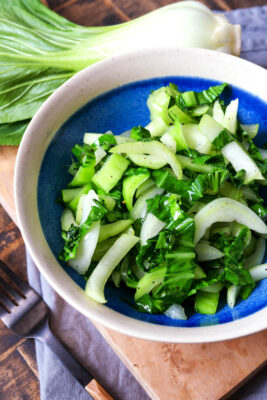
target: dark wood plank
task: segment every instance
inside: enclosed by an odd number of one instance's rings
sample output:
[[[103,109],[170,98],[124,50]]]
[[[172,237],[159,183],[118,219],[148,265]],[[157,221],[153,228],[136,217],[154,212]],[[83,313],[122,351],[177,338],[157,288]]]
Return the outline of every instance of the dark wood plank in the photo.
[[[128,18],[135,18],[155,9],[181,0],[108,0],[43,0],[48,3],[49,7],[59,13],[75,22],[88,26],[91,25],[100,25],[117,23]],[[222,10],[226,11],[238,8],[244,8],[256,6],[267,5],[267,0],[201,0],[199,1],[212,9]]]
[[[15,351],[17,347],[25,341],[25,339],[23,339],[17,335],[13,334],[8,328],[7,329],[1,320],[0,321],[0,361],[4,359],[11,353]]]
[[[132,19],[156,9],[157,8],[161,7],[162,5],[166,5],[174,2],[175,1],[167,0],[163,0],[161,1],[165,3],[157,5],[155,0],[145,0],[147,1],[139,0],[132,1],[130,0],[113,0],[114,4],[115,4],[131,19]]]
[[[2,229],[5,229],[3,228],[12,222],[12,220],[11,219],[1,206],[0,204],[0,206],[0,233]]]
[[[35,343],[33,339],[28,339],[19,344],[16,349],[18,353],[19,353],[35,376],[39,379],[39,375],[37,363],[36,358],[35,347]]]
[[[29,367],[24,359],[18,351],[13,352],[7,357],[0,362],[1,377],[0,384],[0,396],[1,400],[38,400],[40,397],[39,387],[39,383],[38,379]]]
[[[0,399],[3,400],[38,400],[40,397],[39,391],[38,370],[36,361],[34,341],[22,338],[12,332],[0,321],[0,369],[1,373],[0,386]],[[1,206],[0,207],[0,257],[23,279],[27,280],[26,268],[25,247],[19,230]]]
[[[8,266],[12,268],[22,279],[26,280],[27,278],[26,270],[25,247],[24,243],[19,230],[14,222],[10,222],[10,223],[4,226],[0,231],[0,251],[1,259],[8,264]]]
[[[53,4],[53,9],[59,13],[66,18],[76,23],[87,26],[91,26],[110,25],[119,23],[128,19],[126,15],[111,1],[105,0],[94,0],[86,1],[80,0],[74,1],[70,1],[62,4],[58,6],[58,5]]]

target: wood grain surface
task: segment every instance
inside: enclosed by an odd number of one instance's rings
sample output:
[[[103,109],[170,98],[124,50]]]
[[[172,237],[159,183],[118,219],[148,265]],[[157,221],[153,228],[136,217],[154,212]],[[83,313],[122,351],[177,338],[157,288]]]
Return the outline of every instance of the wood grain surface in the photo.
[[[0,319],[0,400],[37,400],[40,398],[39,387],[38,370],[35,355],[35,348],[34,341],[21,338],[13,333],[5,327]],[[26,268],[25,251],[24,243],[21,236],[20,231],[4,210],[0,205],[0,256],[22,279],[27,280]]]
[[[160,344],[127,337],[106,329],[98,325],[97,327],[112,347],[142,384],[153,399],[162,400],[217,400],[231,392],[240,382],[253,374],[255,370],[263,365],[267,355],[267,335],[263,332],[244,338],[220,343],[197,345],[186,345]],[[36,400],[40,398],[37,366],[35,358],[34,341],[21,339],[9,331],[0,321],[0,400]],[[157,8],[175,2],[168,0],[42,0],[46,5],[60,14],[77,23],[84,25],[110,25],[131,19]],[[16,218],[14,208],[13,185],[13,171],[17,148],[4,147],[0,149],[0,201],[13,220],[6,213],[0,206],[0,255],[3,260],[18,273],[20,277],[26,279],[26,265],[24,244],[19,231],[14,222]],[[267,4],[267,0],[207,0],[201,2],[213,9],[226,10]],[[211,375],[216,384],[211,385]],[[204,388],[201,382],[206,382]]]

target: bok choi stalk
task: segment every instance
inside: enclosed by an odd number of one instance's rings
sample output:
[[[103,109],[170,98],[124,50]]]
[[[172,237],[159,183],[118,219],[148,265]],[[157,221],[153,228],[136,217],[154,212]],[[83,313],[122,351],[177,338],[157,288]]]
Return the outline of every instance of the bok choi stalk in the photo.
[[[24,132],[30,120],[43,103],[56,89],[77,72],[90,65],[106,58],[135,49],[172,45],[178,47],[199,47],[223,51],[236,55],[240,54],[240,25],[232,25],[221,15],[215,15],[206,6],[194,1],[181,2],[160,8],[134,20],[111,26],[99,27],[85,27],[74,24],[46,7],[38,0],[0,0],[0,108],[0,145],[18,145]],[[153,122],[153,130],[158,129]]]

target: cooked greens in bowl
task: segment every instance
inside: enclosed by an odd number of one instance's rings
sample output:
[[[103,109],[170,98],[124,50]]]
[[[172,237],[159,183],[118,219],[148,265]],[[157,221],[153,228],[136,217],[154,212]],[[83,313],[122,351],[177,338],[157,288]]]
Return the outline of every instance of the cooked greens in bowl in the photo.
[[[164,294],[160,287],[162,276],[158,276],[159,284],[152,280],[145,281],[139,272],[148,277],[145,262],[142,270],[127,262],[129,255],[139,252],[141,244],[141,230],[146,218],[137,218],[135,224],[128,208],[132,197],[133,208],[146,191],[155,188],[163,193],[148,199],[150,214],[165,224],[158,236],[166,230],[170,231],[170,238],[175,236],[167,221],[161,220],[156,203],[167,197],[166,213],[176,208],[191,221],[211,203],[227,198],[255,214],[264,209],[258,196],[263,197],[265,187],[260,184],[260,194],[250,191],[253,183],[245,182],[246,174],[233,171],[242,167],[240,156],[235,166],[229,154],[222,155],[222,151],[213,147],[213,154],[203,146],[215,140],[202,136],[202,142],[188,145],[188,138],[195,142],[187,126],[198,126],[203,118],[204,126],[210,122],[209,116],[223,126],[215,117],[212,104],[197,104],[190,106],[187,102],[199,102],[202,98],[192,92],[200,93],[210,87],[219,86],[224,89],[220,95],[226,108],[216,98],[218,94],[213,93],[218,115],[227,115],[227,107],[234,101],[230,109],[232,116],[238,99],[238,127],[235,135],[228,126],[224,132],[231,132],[219,140],[230,139],[224,146],[239,145],[264,177],[263,160],[256,160],[257,155],[248,139],[239,137],[240,133],[255,134],[259,122],[260,128],[253,141],[260,149],[264,148],[267,131],[267,95],[263,84],[266,80],[266,70],[236,57],[202,49],[165,48],[140,50],[105,60],[78,73],[55,92],[45,103],[32,120],[22,140],[17,157],[15,173],[15,198],[20,228],[31,255],[43,276],[58,293],[77,310],[96,322],[125,334],[145,339],[185,343],[208,342],[239,337],[266,328],[267,279],[258,280],[247,299],[243,300],[244,287],[252,288],[253,283],[244,285],[230,276],[231,271],[227,271],[228,284],[220,291],[216,314],[202,314],[194,309],[196,297],[205,292],[199,288],[184,300],[177,299],[162,307],[162,300],[155,305],[161,308],[154,313],[145,312],[154,306],[156,297]],[[68,187],[84,161],[84,144],[97,149],[87,152],[89,165],[92,157],[96,159],[91,164],[91,179],[101,182],[99,174],[109,157],[113,159],[122,157],[128,164],[123,176],[119,180],[133,183],[149,176],[136,190],[127,191],[127,205],[123,197],[118,199],[110,197],[116,186],[108,190],[90,182],[90,190],[84,196],[92,195],[93,206],[104,214],[99,223],[99,232],[95,249],[86,278],[70,266],[76,255],[68,261],[58,260],[65,244],[62,238],[61,216],[65,206],[59,196],[62,190],[76,191],[77,211],[74,212],[70,205],[75,206],[74,198],[65,198],[74,227],[74,232],[79,230],[82,218],[76,215],[80,200],[77,190],[84,189],[85,183]],[[86,294],[85,288],[98,264],[113,246],[111,242],[121,238],[121,234],[139,239],[111,273],[101,277],[106,303],[98,303]],[[208,295],[205,299],[218,296],[218,282],[210,282],[221,268],[226,256],[208,262],[208,269],[196,253],[195,246],[188,250],[196,236],[196,228],[193,241],[188,232],[188,240],[180,241],[179,246],[184,246],[193,257],[182,264],[192,266],[185,270],[187,282],[190,282],[189,274],[193,275],[191,290],[195,284],[206,280],[206,287],[215,286],[215,295]],[[186,104],[176,103],[175,94],[167,106],[167,117],[171,107],[177,111],[175,106],[192,119],[185,123],[178,118],[161,123],[155,114],[151,119],[147,104],[148,97],[164,91],[161,87],[168,87],[167,94],[177,89],[170,82],[177,86]],[[222,253],[229,247],[225,241],[219,249],[211,235],[215,229],[230,228],[230,237],[235,240],[239,235],[240,226],[228,221],[213,221],[209,237],[205,237],[205,232],[197,244],[207,245]],[[159,185],[168,183],[169,179],[181,185],[200,183],[192,193],[200,196],[192,207],[184,205],[192,199],[186,190],[179,194]],[[240,220],[239,224],[249,226],[246,238],[254,249],[251,256],[261,250],[254,242],[263,234],[249,222]],[[116,147],[131,144],[132,156],[139,160],[144,156],[151,161],[165,164],[156,169],[136,164],[125,148],[116,153]],[[170,141],[162,142],[166,137],[179,138],[179,126],[190,151],[185,148],[174,152]],[[241,286],[238,298],[234,292],[231,297],[237,301],[232,309],[227,303],[227,286]],[[113,144],[99,142],[99,135],[91,142],[83,143],[85,132],[103,134],[102,140],[113,140]],[[151,122],[154,127],[168,126],[162,136],[149,138],[147,131],[151,132]],[[254,279],[253,274],[243,271],[237,279]],[[155,252],[164,254],[166,241],[162,240]],[[116,141],[125,131],[129,131],[123,144]],[[201,193],[207,190],[220,192],[224,189],[228,191],[220,194],[206,193],[201,197]],[[140,144],[146,148],[146,153],[135,151]],[[199,305],[216,304],[202,298]],[[116,228],[111,237],[110,227],[102,228],[112,223]],[[146,239],[153,249],[154,236]],[[181,305],[185,310],[187,320],[181,319],[182,315]],[[205,183],[209,173],[216,179]],[[114,220],[108,220],[112,212],[118,216]],[[196,271],[206,274],[197,280]],[[244,253],[246,260],[250,255],[249,247]],[[159,146],[167,150],[168,158],[165,151],[158,153]],[[182,170],[182,179],[177,179],[180,170],[178,162]],[[177,250],[170,244],[170,255]],[[182,278],[177,288],[182,292]],[[124,218],[118,215],[119,204]],[[95,165],[102,152],[105,156]],[[233,192],[226,187],[228,183],[234,188]],[[72,176],[68,171],[73,161]],[[250,169],[255,178],[258,171]],[[109,240],[106,250],[101,246]],[[243,129],[241,125],[255,125]],[[164,178],[155,176],[164,172]],[[124,196],[122,186],[119,196]],[[175,259],[167,258],[169,264]],[[252,179],[259,183],[265,180]],[[101,230],[103,240],[99,242]],[[119,241],[120,254],[123,249]],[[251,209],[257,203],[258,209]],[[75,147],[75,155],[70,151]],[[229,83],[223,88],[223,82]],[[133,170],[142,173],[133,174]],[[198,266],[193,267],[193,260]]]
[[[104,133],[84,133],[83,143],[76,144],[72,150],[74,159],[68,170],[72,177],[67,186],[61,192],[60,200],[65,208],[61,217],[62,235],[64,246],[59,257],[86,279],[85,293],[99,304],[107,302],[104,291],[106,283],[118,287],[128,287],[130,297],[123,300],[139,311],[154,314],[164,313],[174,319],[186,319],[187,311],[192,309],[201,314],[215,314],[220,300],[233,309],[238,298],[247,299],[253,291],[256,282],[267,277],[266,264],[262,264],[265,252],[265,238],[267,227],[263,221],[267,213],[259,189],[266,184],[267,171],[266,150],[257,148],[253,140],[259,130],[259,124],[242,124],[238,119],[238,98],[226,102],[220,97],[227,84],[215,85],[200,91],[180,91],[176,84],[171,83],[152,91],[147,100],[151,121],[145,126],[136,126],[123,134],[115,136],[111,131]]]

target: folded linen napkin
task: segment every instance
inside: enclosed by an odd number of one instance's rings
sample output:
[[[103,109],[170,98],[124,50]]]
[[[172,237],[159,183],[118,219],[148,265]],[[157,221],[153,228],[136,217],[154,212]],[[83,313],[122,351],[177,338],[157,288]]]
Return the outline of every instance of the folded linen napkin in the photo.
[[[149,400],[148,396],[139,384],[119,359],[90,321],[73,308],[57,295],[40,274],[34,265],[29,255],[27,255],[29,283],[44,299],[51,311],[51,323],[53,332],[69,347],[91,372],[95,377],[102,381],[111,395],[118,400]],[[76,381],[60,363],[47,347],[36,341],[36,349],[40,380],[41,400],[87,400],[88,396]],[[267,68],[267,6],[244,9],[240,9],[224,13],[231,23],[242,24],[242,50],[241,57]],[[234,400],[263,400],[267,398],[266,370],[260,373],[233,396]]]

